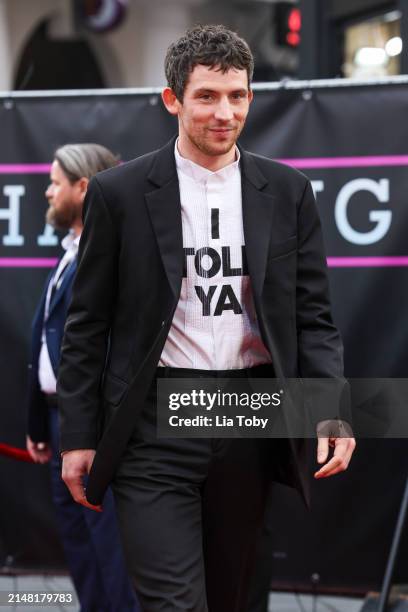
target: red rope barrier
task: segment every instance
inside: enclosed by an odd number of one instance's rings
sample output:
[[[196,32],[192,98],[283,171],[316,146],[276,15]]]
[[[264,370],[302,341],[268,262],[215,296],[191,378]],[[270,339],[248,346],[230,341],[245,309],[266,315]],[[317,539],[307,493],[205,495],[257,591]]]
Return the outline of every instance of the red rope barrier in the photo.
[[[33,460],[29,454],[27,450],[0,443],[0,455],[6,456],[20,461],[31,462],[33,463]]]

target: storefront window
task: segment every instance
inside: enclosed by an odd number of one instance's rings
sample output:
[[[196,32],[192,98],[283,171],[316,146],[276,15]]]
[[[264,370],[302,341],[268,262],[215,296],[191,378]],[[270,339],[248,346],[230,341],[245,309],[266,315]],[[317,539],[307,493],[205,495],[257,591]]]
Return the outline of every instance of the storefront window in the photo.
[[[344,34],[344,56],[343,73],[345,77],[358,78],[371,78],[375,77],[400,74],[400,60],[402,48],[401,31],[401,15],[399,11],[394,11],[378,17],[346,27]]]

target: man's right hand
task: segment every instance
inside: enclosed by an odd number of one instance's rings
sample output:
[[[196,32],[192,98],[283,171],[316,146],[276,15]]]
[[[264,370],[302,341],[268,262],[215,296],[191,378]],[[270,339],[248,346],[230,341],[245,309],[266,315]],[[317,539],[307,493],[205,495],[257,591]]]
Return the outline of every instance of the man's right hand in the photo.
[[[69,490],[74,500],[86,507],[99,512],[102,512],[102,506],[95,506],[89,503],[86,498],[83,480],[85,475],[89,474],[94,458],[96,451],[91,449],[80,449],[78,450],[65,451],[62,455],[62,478]]]
[[[26,447],[29,454],[35,463],[43,464],[48,462],[51,458],[52,452],[50,447],[47,442],[34,442],[27,434],[26,439]]]

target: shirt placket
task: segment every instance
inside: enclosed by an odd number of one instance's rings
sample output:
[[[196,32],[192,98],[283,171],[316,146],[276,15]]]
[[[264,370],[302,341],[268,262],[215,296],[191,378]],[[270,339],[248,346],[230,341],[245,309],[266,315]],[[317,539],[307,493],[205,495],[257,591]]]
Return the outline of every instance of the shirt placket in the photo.
[[[211,277],[211,284],[217,286],[211,304],[211,327],[213,358],[216,369],[219,369],[219,365],[222,360],[222,346],[219,341],[220,337],[218,330],[222,317],[215,317],[214,313],[220,293],[223,280],[222,267],[222,254],[221,247],[222,243],[221,222],[222,184],[221,178],[215,175],[208,179],[207,190],[207,210],[208,242],[209,247],[215,251],[219,256],[221,262],[215,275]],[[213,215],[217,216],[219,220],[213,223]]]

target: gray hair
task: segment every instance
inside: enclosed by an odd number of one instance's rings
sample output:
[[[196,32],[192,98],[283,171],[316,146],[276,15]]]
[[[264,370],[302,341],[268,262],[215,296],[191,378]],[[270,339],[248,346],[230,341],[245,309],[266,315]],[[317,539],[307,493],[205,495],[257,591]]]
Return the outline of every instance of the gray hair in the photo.
[[[114,166],[119,163],[119,158],[113,154],[110,150],[101,145],[93,143],[83,143],[79,144],[67,144],[57,149],[54,154],[54,158],[58,163],[70,182],[73,183],[84,177],[89,179],[96,173]]]

